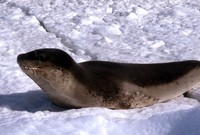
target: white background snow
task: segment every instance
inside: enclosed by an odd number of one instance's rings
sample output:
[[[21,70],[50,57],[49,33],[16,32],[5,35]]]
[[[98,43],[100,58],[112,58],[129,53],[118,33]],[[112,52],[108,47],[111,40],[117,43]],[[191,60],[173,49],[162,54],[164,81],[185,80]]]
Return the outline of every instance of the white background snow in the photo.
[[[19,68],[16,62],[16,58],[18,54],[23,53],[40,48],[59,48],[65,50],[78,62],[89,60],[101,60],[123,62],[135,62],[139,63],[160,62],[164,62],[193,59],[200,60],[200,1],[198,0],[139,0],[33,0],[0,0],[0,72],[0,134],[3,135],[65,135],[200,135],[200,108],[199,103],[196,99],[180,97],[166,102],[143,108],[126,110],[112,110],[104,108],[63,109],[53,105],[48,98],[33,81],[28,78]],[[200,99],[198,87],[192,94],[192,98]]]

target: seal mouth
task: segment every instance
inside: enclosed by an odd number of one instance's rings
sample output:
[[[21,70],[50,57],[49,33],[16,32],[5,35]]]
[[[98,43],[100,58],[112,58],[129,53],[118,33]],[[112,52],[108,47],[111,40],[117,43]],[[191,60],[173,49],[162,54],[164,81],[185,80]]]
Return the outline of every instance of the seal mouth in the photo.
[[[29,70],[37,70],[39,68],[35,67],[31,67],[24,65],[20,65],[24,68],[22,69]]]
[[[24,70],[25,73],[31,75],[29,74],[35,75],[39,74],[37,72],[39,68],[35,67],[25,66],[27,65],[21,64],[20,65],[20,66],[23,72]]]

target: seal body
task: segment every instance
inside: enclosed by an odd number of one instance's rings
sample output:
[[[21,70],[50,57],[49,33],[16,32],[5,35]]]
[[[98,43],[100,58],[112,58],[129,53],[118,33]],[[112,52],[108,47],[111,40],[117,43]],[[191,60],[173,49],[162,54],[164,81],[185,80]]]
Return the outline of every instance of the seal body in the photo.
[[[77,63],[64,51],[57,49],[38,49],[18,56],[17,61],[22,70],[48,95],[53,102],[60,106],[75,107],[103,107],[119,109],[126,108],[132,108],[148,106],[159,102],[163,102],[181,95],[200,83],[200,62],[195,60],[166,63],[142,64],[120,63],[101,61],[90,61],[81,63]]]

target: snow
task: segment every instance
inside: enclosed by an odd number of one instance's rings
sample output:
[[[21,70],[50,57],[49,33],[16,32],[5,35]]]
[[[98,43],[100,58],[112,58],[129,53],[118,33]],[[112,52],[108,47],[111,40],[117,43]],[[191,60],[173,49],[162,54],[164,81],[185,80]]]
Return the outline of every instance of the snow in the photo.
[[[41,48],[59,48],[67,52],[78,62],[90,60],[100,60],[124,62],[135,62],[139,63],[162,62],[193,59],[200,60],[200,50],[199,46],[200,40],[200,4],[198,0],[191,1],[183,0],[178,0],[172,1],[166,0],[162,1],[152,0],[147,1],[125,0],[109,0],[105,1],[101,0],[86,1],[74,0],[58,0],[54,1],[48,0],[4,0],[0,2],[0,64],[1,68],[0,73],[0,134],[7,135],[24,135],[39,134],[43,135],[52,134],[62,135],[66,134],[75,135],[119,135],[123,134],[130,135],[189,135],[196,135],[200,134],[200,88],[195,88],[190,94],[191,98],[179,97],[166,102],[143,108],[124,110],[114,110],[103,108],[84,108],[80,109],[60,108],[52,104],[48,98],[33,81],[28,78],[20,69],[16,62],[16,58],[18,54]]]

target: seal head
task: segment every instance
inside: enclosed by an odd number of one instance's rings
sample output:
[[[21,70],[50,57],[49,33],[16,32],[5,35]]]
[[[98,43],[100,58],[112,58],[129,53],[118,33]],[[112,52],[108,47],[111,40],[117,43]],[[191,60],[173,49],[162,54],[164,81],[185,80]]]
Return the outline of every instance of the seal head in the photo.
[[[17,56],[17,61],[23,72],[31,78],[52,100],[52,101],[60,106],[75,107],[82,107],[85,102],[87,102],[87,100],[82,101],[82,98],[84,98],[87,96],[83,96],[82,92],[79,91],[84,91],[84,89],[79,81],[78,82],[79,78],[84,79],[84,77],[80,71],[81,68],[76,63],[68,54],[61,50],[51,48],[53,49],[40,49],[29,52],[25,54],[21,54]]]
[[[61,66],[65,68],[70,68],[75,63],[74,61],[68,54],[61,50],[57,49],[40,49],[25,53],[27,54],[22,54],[18,55],[17,60],[18,63],[22,69],[40,69],[40,66],[44,67],[42,66],[46,65],[48,66],[53,65],[57,65],[59,67]]]

